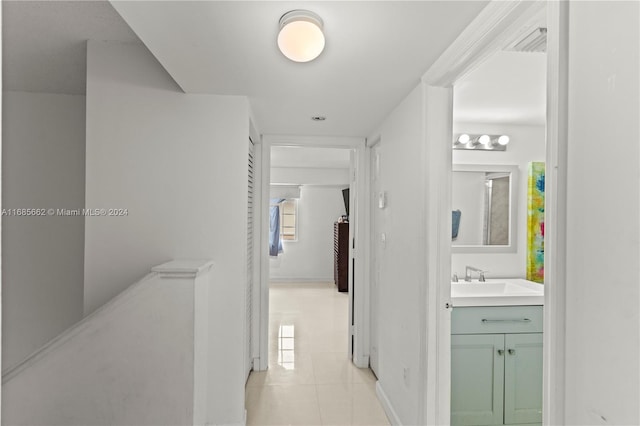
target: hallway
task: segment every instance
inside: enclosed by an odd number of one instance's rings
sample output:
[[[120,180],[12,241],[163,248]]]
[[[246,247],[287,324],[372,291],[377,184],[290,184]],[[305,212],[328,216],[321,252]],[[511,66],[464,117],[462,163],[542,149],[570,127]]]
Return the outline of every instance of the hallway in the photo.
[[[333,283],[272,283],[270,291],[269,356],[269,370],[259,372],[252,372],[247,383],[246,393],[247,425],[274,425],[287,424],[312,425],[385,425],[389,423],[375,393],[376,378],[369,369],[357,369],[347,356],[348,308],[348,294],[337,292]]]

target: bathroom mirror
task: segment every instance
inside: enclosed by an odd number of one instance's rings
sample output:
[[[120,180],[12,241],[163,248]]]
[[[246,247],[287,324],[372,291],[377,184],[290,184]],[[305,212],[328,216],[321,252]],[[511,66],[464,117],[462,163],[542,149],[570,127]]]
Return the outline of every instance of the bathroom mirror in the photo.
[[[453,212],[452,253],[504,253],[517,251],[516,243],[517,239],[516,225],[517,219],[517,191],[518,167],[509,165],[472,165],[454,164],[452,176],[452,208]]]

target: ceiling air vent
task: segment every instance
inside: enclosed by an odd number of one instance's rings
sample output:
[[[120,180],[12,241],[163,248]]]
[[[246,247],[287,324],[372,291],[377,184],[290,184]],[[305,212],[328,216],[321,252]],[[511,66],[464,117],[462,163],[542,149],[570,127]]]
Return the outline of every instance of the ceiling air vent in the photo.
[[[526,52],[546,52],[547,28],[539,27],[534,30],[521,39],[517,40],[505,49],[509,51]]]

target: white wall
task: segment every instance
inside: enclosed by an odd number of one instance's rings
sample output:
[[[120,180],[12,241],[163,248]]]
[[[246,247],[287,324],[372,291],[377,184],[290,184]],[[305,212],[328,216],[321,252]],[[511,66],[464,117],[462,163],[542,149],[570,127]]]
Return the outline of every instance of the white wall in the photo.
[[[298,184],[321,185],[344,185],[348,186],[349,180],[349,168],[323,168],[317,167],[313,168],[309,167],[305,168],[293,167],[271,167],[271,184]]]
[[[528,163],[534,161],[545,162],[545,126],[501,125],[477,123],[454,123],[454,135],[461,133],[471,133],[508,134],[511,139],[506,151],[500,152],[478,152],[456,150],[452,152],[454,164],[488,164],[515,165],[519,166],[517,196],[517,253],[452,253],[452,273],[456,273],[460,276],[464,276],[465,265],[471,265],[489,271],[486,277],[526,277],[526,227],[527,205],[527,185]],[[465,220],[463,211],[463,221]]]
[[[227,322],[218,322],[210,332],[215,338],[211,345],[226,348],[212,352],[211,364],[225,366],[226,370],[209,369],[209,383],[224,383],[225,387],[210,393],[209,408],[219,423],[240,423],[244,414],[244,384],[243,329],[245,314],[247,187],[247,166],[249,127],[249,106],[245,97],[183,94],[150,53],[141,45],[89,41],[88,45],[86,203],[88,207],[128,208],[128,216],[87,218],[85,257],[85,313],[89,313],[142,276],[151,266],[173,258],[210,258],[216,261],[215,282],[220,288],[217,297],[210,300],[210,309],[227,313]]]
[[[379,358],[378,377],[380,386],[402,424],[416,424],[418,420],[419,389],[421,385],[417,379],[420,366],[419,325],[420,286],[424,284],[423,268],[425,256],[422,239],[424,227],[423,219],[423,163],[423,115],[421,87],[418,87],[386,118],[379,130],[372,135],[371,140],[381,136],[380,155],[380,188],[387,194],[387,206],[382,210],[380,230],[386,234],[386,247],[382,251],[380,262],[378,333]],[[404,376],[404,368],[408,369],[407,380]]]
[[[578,425],[594,424],[635,425],[640,424],[640,261],[640,144],[640,84],[640,4],[636,2],[571,2],[569,27],[568,158],[566,281],[566,345],[565,360],[566,400],[565,424]]]
[[[83,309],[84,217],[55,216],[21,217],[2,215],[2,262],[3,324],[2,332],[3,370],[14,365],[81,318]],[[3,92],[3,160],[2,183],[3,209],[30,208],[78,209],[84,207],[85,171],[85,96],[20,92]]]
[[[283,253],[276,258],[270,256],[270,280],[275,281],[333,281],[334,259],[333,223],[342,215],[346,214],[341,188],[303,185],[301,189],[298,205],[298,241],[283,241]]]
[[[207,307],[198,305],[198,295],[210,287],[209,274],[205,270],[198,279],[155,274],[149,275],[76,326],[69,330],[49,345],[43,351],[3,379],[3,423],[14,425],[174,425],[203,424],[194,421],[194,417],[199,408],[194,400],[197,392],[207,391],[194,385],[198,378],[199,354],[194,352],[197,327],[207,323]]]

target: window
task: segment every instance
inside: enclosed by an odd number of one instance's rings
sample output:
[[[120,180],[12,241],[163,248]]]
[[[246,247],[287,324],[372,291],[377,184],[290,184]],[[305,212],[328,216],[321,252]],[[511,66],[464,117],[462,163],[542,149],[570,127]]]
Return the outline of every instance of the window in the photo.
[[[288,199],[280,203],[280,235],[282,241],[297,241],[297,199]]]

